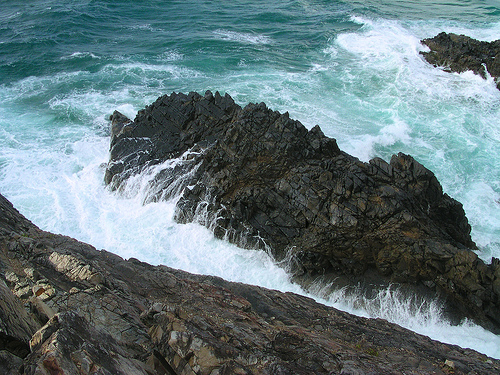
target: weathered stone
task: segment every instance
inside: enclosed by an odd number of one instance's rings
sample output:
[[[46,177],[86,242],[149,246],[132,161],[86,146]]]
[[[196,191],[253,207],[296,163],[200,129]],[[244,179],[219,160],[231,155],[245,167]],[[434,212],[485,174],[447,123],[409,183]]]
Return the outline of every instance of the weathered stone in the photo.
[[[71,280],[80,281],[86,282],[93,285],[101,284],[103,281],[103,277],[97,272],[93,270],[87,265],[83,264],[79,259],[75,257],[70,255],[53,252],[49,257],[49,262],[54,265],[55,269],[60,272],[65,273]]]
[[[24,270],[33,269],[39,276],[37,281],[53,287],[56,292],[53,297],[44,302],[34,295],[30,298],[33,310],[36,303],[47,304],[54,313],[47,313],[43,327],[37,317],[24,311],[23,301],[15,296],[0,278],[0,372],[7,374],[123,374],[212,374],[315,374],[350,373],[417,374],[440,373],[446,360],[454,362],[456,374],[496,374],[500,372],[500,361],[488,358],[474,351],[436,342],[383,320],[356,317],[317,303],[310,298],[227,281],[214,277],[191,274],[163,266],[152,266],[134,259],[126,260],[105,251],[100,251],[70,238],[41,231],[26,220],[0,194],[0,258],[3,275],[8,273],[11,287],[28,275]],[[89,286],[87,277],[77,277],[66,268],[54,266],[54,259],[68,260],[78,268],[103,275],[105,283]],[[18,230],[30,236],[30,243],[41,243],[45,246],[23,248],[23,258],[11,257],[13,241],[19,241]],[[4,212],[9,212],[7,221]]]
[[[38,322],[26,312],[22,303],[12,292],[7,286],[4,281],[0,277],[0,350],[6,350],[18,357],[24,358],[29,352],[28,344],[31,338],[38,326]]]
[[[0,350],[0,373],[4,375],[18,375],[21,373],[21,369],[23,364],[23,359],[17,356],[6,350]]]
[[[153,373],[152,369],[148,369],[147,365],[141,361],[131,358],[116,341],[113,337],[98,330],[87,321],[73,312],[66,312],[54,316],[49,322],[36,333],[30,343],[31,353],[25,361],[25,374],[55,373],[62,374],[66,373],[85,374],[99,373],[108,374],[142,374]]]
[[[421,52],[427,61],[435,66],[442,66],[446,71],[462,73],[469,70],[485,78],[487,73],[496,79],[497,87],[500,89],[500,82],[498,79],[500,76],[500,40],[489,42],[479,41],[463,35],[443,32],[434,37],[422,40],[423,44],[429,47],[430,51]]]
[[[497,333],[500,329],[500,321],[488,312],[500,308],[492,266],[484,264],[470,249],[477,249],[470,236],[470,227],[461,204],[444,193],[434,174],[410,156],[401,153],[392,157],[389,164],[377,157],[366,164],[339,150],[335,140],[324,135],[318,126],[308,131],[301,123],[270,109],[263,103],[240,107],[227,95],[207,92],[204,97],[196,93],[166,95],[138,113],[135,120],[127,125],[132,129],[128,134],[120,133],[112,144],[107,180],[113,188],[120,188],[131,175],[181,155],[178,168],[165,168],[151,184],[151,200],[172,197],[172,185],[182,195],[177,204],[176,218],[180,223],[196,221],[212,229],[216,235],[244,247],[266,249],[279,261],[290,258],[295,279],[305,285],[313,278],[320,276],[334,280],[344,279],[355,285],[362,280],[387,285],[392,282],[431,289],[430,293],[445,296],[450,312],[472,319]],[[148,143],[146,148],[136,146],[139,138]],[[119,163],[121,171],[113,169]]]

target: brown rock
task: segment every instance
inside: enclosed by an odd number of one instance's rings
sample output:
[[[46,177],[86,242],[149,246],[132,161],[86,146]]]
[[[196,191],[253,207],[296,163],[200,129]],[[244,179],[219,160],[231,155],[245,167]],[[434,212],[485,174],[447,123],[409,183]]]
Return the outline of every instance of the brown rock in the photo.
[[[500,39],[492,42],[479,41],[463,35],[443,32],[434,37],[422,40],[422,43],[429,47],[430,51],[421,53],[427,61],[435,66],[439,66],[444,67],[447,71],[459,73],[470,70],[486,79],[486,71],[496,80],[498,89],[500,89],[500,82],[498,79],[500,76]]]
[[[500,361],[488,358],[472,350],[439,343],[379,319],[372,320],[353,316],[317,303],[310,298],[227,281],[214,277],[190,274],[163,266],[152,266],[134,259],[126,261],[117,256],[71,239],[41,231],[26,220],[0,194],[0,213],[9,212],[9,217],[0,214],[0,254],[2,279],[8,274],[10,280],[21,280],[35,274],[57,293],[45,302],[55,313],[41,327],[36,316],[25,312],[21,300],[1,283],[0,316],[0,372],[7,374],[96,374],[288,374],[377,373],[392,374],[409,373],[418,374],[441,373],[445,363],[454,363],[454,374],[497,374],[500,370]],[[93,285],[82,269],[102,276],[102,284]],[[76,265],[77,273],[68,272],[67,261]]]

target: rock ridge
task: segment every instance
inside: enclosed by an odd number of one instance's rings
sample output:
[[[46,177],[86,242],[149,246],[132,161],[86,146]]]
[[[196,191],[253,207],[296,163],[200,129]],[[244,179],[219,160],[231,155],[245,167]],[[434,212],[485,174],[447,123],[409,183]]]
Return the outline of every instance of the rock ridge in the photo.
[[[318,125],[308,131],[301,123],[267,107],[264,103],[238,106],[228,94],[224,96],[207,91],[205,95],[175,93],[158,98],[153,104],[140,111],[133,122],[117,112],[112,116],[112,137],[109,166],[106,172],[106,182],[114,189],[122,189],[130,176],[171,160],[177,160],[160,171],[151,182],[150,200],[165,199],[182,192],[177,204],[176,218],[181,223],[195,220],[211,228],[216,235],[244,247],[266,249],[278,260],[287,260],[297,281],[305,285],[320,276],[328,280],[342,280],[343,285],[396,283],[409,287],[410,293],[421,293],[444,298],[449,309],[460,318],[467,317],[496,332],[500,329],[500,267],[496,258],[488,266],[472,250],[477,248],[470,236],[470,227],[461,204],[446,194],[433,173],[410,156],[402,153],[393,156],[388,163],[378,157],[364,163],[340,150],[335,140],[324,135]]]
[[[152,266],[136,259],[124,260],[118,256],[67,237],[42,231],[18,213],[7,199],[0,195],[0,333],[0,373],[9,375],[26,374],[140,374],[151,375],[294,374],[450,374],[496,374],[500,372],[500,362],[472,350],[437,342],[380,319],[360,318],[320,304],[307,297],[224,280],[216,277],[191,274],[164,266]]]

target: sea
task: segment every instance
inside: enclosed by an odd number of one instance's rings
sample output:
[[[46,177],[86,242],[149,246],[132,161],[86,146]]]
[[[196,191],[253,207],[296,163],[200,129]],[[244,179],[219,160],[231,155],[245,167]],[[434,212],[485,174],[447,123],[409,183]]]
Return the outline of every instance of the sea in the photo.
[[[339,290],[332,292],[320,283],[306,292],[291,282],[284,266],[277,263],[264,251],[242,249],[214,237],[211,231],[198,223],[178,224],[173,218],[177,198],[146,204],[151,173],[138,176],[122,192],[111,191],[104,185],[104,174],[109,155],[110,131],[109,117],[116,109],[133,119],[136,112],[164,94],[195,91],[204,94],[206,90],[230,94],[238,104],[265,102],[272,109],[289,114],[309,128],[318,124],[326,135],[336,138],[341,149],[365,161],[378,156],[388,161],[393,153],[406,152],[435,173],[445,192],[462,203],[471,225],[478,256],[489,263],[492,257],[500,257],[500,93],[491,77],[484,79],[470,72],[450,73],[427,64],[419,52],[427,50],[419,41],[444,31],[462,34],[484,41],[500,40],[500,2],[496,0],[442,0],[378,1],[289,0],[274,2],[255,0],[208,1],[204,0],[139,1],[101,0],[4,0],[0,2],[0,193],[7,197],[19,211],[44,230],[67,235],[122,256],[202,274],[216,275],[226,279],[309,295],[320,302],[361,316],[382,318],[443,342],[460,345],[500,359],[500,337],[466,320],[455,326],[443,317],[442,306],[436,301],[421,302],[401,295],[395,285],[372,298]]]

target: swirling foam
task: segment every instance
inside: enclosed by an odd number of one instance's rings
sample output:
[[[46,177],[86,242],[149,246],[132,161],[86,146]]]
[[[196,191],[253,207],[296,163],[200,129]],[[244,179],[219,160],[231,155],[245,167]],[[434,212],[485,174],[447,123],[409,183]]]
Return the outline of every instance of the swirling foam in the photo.
[[[237,32],[228,30],[220,29],[216,29],[213,33],[217,38],[226,41],[236,42],[246,44],[263,45],[272,44],[272,39],[266,35],[249,33]]]

